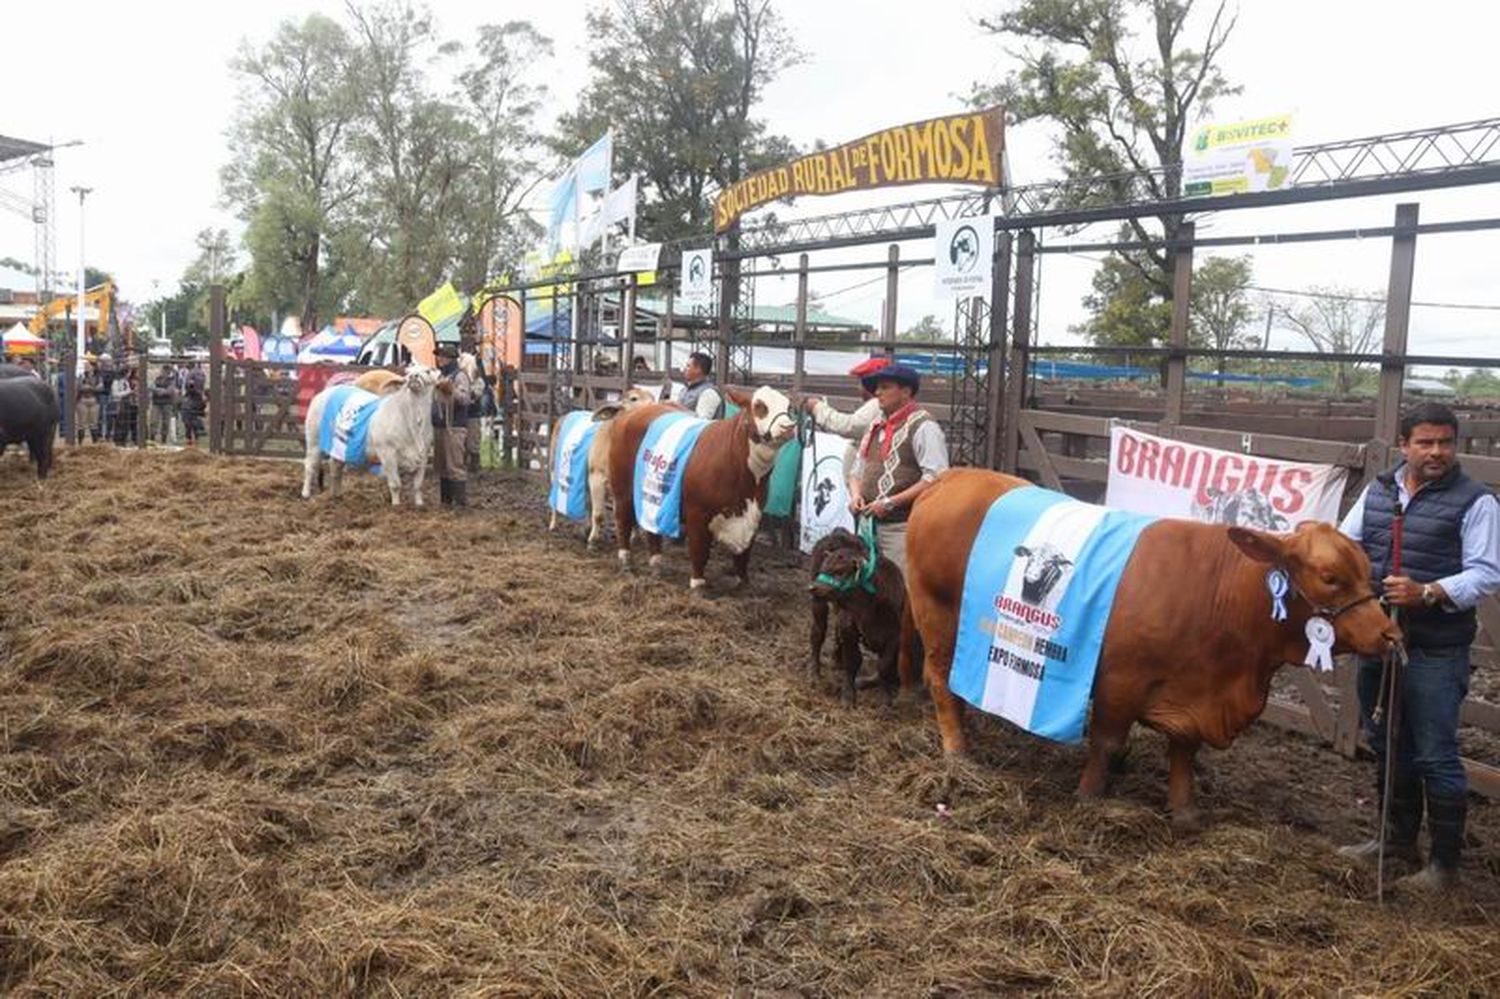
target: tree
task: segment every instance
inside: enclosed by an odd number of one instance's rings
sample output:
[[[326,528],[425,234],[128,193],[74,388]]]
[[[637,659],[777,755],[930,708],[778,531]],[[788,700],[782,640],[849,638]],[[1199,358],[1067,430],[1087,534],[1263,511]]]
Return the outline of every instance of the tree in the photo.
[[[941,323],[934,314],[926,314],[916,324],[903,331],[897,333],[897,340],[903,340],[921,342],[934,342],[952,339],[951,335],[944,330]]]
[[[1121,255],[1112,253],[1104,258],[1091,281],[1092,291],[1082,302],[1090,314],[1089,319],[1073,329],[1096,344],[1104,346],[1149,346],[1165,341],[1169,333],[1171,303],[1160,296],[1138,268],[1133,266]]]
[[[613,131],[615,173],[641,175],[644,201],[637,222],[637,234],[656,241],[707,233],[711,220],[710,195],[755,171],[795,157],[796,149],[787,138],[768,134],[765,123],[753,114],[766,86],[801,57],[769,0],[619,0],[611,6],[597,6],[588,14],[592,76],[575,110],[561,117],[553,146],[563,157],[575,156],[606,131]]]
[[[355,90],[354,49],[342,26],[315,13],[300,23],[284,22],[270,42],[258,51],[244,45],[231,65],[242,81],[242,110],[229,131],[231,160],[222,173],[226,197],[246,222],[245,244],[252,260],[245,294],[268,312],[287,308],[300,315],[304,328],[316,328],[318,314],[332,311],[343,290],[331,281],[327,246],[343,224],[358,188],[358,167],[344,146],[361,107]]]
[[[1002,104],[1011,122],[1046,121],[1056,124],[1055,153],[1065,178],[1109,178],[1080,189],[1064,206],[1127,201],[1145,197],[1165,201],[1180,197],[1182,146],[1191,120],[1209,112],[1215,99],[1239,92],[1222,74],[1217,64],[1236,19],[1225,15],[1225,0],[1218,1],[1195,49],[1186,41],[1195,0],[1023,0],[1010,9],[978,22],[985,32],[1022,43],[1012,55],[1020,67],[998,84],[977,86],[970,101],[977,106]],[[1146,343],[1152,338],[1139,335],[1159,326],[1163,303],[1171,299],[1171,250],[1158,244],[1147,249],[1118,251],[1106,259],[1091,298],[1098,343]],[[1152,231],[1149,218],[1127,219],[1121,237],[1133,241],[1176,240],[1183,221],[1182,213],[1165,211],[1155,216],[1161,232]],[[1145,44],[1137,39],[1136,28],[1144,27]]]
[[[1367,354],[1372,352],[1382,337],[1385,318],[1385,301],[1376,294],[1362,294],[1343,288],[1313,288],[1311,296],[1300,307],[1279,309],[1276,313],[1283,326],[1306,339],[1316,352],[1331,354]],[[1332,367],[1336,390],[1341,395],[1349,395],[1358,380],[1360,365],[1356,362],[1334,361]]]
[[[1230,258],[1210,256],[1197,266],[1193,276],[1190,310],[1190,342],[1195,346],[1220,350],[1238,349],[1252,345],[1252,335],[1247,327],[1254,311],[1248,292],[1252,274],[1250,257],[1246,256]],[[1215,370],[1222,375],[1225,370],[1225,358],[1216,359]]]

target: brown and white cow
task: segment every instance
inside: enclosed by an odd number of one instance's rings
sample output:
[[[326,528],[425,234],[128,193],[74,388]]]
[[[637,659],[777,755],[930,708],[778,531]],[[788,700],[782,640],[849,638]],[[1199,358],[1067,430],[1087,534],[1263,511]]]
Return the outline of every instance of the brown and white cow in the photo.
[[[735,571],[741,584],[747,582],[750,550],[765,503],[769,475],[779,450],[795,434],[795,421],[786,395],[763,385],[751,395],[729,388],[726,395],[741,409],[734,417],[713,421],[703,430],[684,470],[682,520],[691,566],[690,589],[706,587],[706,569],[711,543],[715,539],[733,554]],[[647,429],[655,418],[678,407],[667,403],[639,407],[618,417],[610,443],[610,483],[615,505],[618,557],[622,568],[628,567],[630,538],[636,526],[633,492],[636,457]],[[651,566],[658,566],[661,558],[661,536],[647,534]]]
[[[608,403],[593,410],[593,421],[602,423],[591,440],[587,457],[588,485],[590,501],[590,528],[586,545],[592,550],[603,532],[609,476],[609,446],[615,418],[623,412],[655,401],[655,395],[648,390],[632,387],[623,394],[620,400]],[[555,471],[553,464],[556,434],[549,442],[548,469]],[[548,527],[549,532],[556,531],[559,515],[556,510],[552,510]]]
[[[362,373],[352,383],[355,387],[379,396],[391,395],[400,390],[405,381],[403,374],[384,369],[377,369]]]
[[[1167,736],[1170,767],[1168,801],[1177,822],[1192,825],[1192,760],[1202,742],[1223,749],[1263,711],[1273,675],[1283,663],[1304,661],[1309,647],[1303,628],[1315,611],[1333,620],[1337,649],[1376,657],[1401,636],[1370,591],[1368,562],[1360,547],[1326,524],[1303,524],[1291,535],[1275,535],[1238,527],[1163,518],[1142,531],[1120,581],[1106,630],[1094,683],[1088,757],[1077,790],[1089,797],[1104,791],[1109,756],[1121,748],[1136,721]],[[925,647],[925,672],[947,754],[965,753],[961,704],[947,687],[970,548],[993,501],[1011,489],[1031,486],[1025,480],[989,471],[957,469],[944,474],[915,504],[907,526],[908,610]],[[1286,570],[1292,583],[1285,622],[1274,622],[1266,572],[1274,565]],[[901,660],[903,683],[912,683],[911,642],[906,643]]]

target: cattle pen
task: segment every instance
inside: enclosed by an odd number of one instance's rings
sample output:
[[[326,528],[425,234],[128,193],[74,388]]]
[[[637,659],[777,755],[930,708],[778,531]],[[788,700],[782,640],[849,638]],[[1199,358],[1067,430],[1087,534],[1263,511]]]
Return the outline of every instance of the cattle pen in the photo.
[[[955,463],[1005,470],[1090,501],[1102,497],[1111,427],[1120,426],[1264,458],[1325,463],[1348,471],[1342,507],[1347,509],[1373,475],[1393,466],[1406,373],[1416,367],[1500,369],[1500,357],[1417,354],[1407,350],[1418,240],[1500,230],[1500,218],[1461,218],[1423,224],[1417,202],[1401,202],[1391,218],[1335,230],[1198,235],[1195,219],[1250,216],[1267,207],[1363,199],[1500,183],[1500,117],[1300,147],[1291,188],[1273,192],[1164,200],[1151,194],[1154,185],[1176,191],[1171,174],[1124,174],[1018,187],[998,196],[981,194],[761,224],[715,238],[664,244],[657,271],[646,274],[611,269],[555,275],[487,292],[526,315],[538,309],[549,318],[535,336],[533,361],[517,370],[505,425],[516,465],[542,469],[549,427],[568,409],[594,407],[633,384],[633,359],[647,352],[671,366],[692,350],[707,350],[729,383],[748,388],[765,383],[798,396],[819,395],[846,412],[860,404],[851,380],[813,362],[860,351],[924,359],[932,373],[922,403],[944,424]],[[1189,347],[1189,312],[1195,252],[1223,247],[1361,244],[1380,240],[1390,247],[1380,348],[1369,352]],[[1045,346],[1037,344],[1042,265],[1049,256],[1148,246],[1171,254],[1174,281],[1170,327],[1160,347]],[[930,280],[933,227],[942,220],[992,213],[996,232],[991,293],[955,303],[951,339],[897,338],[897,313],[903,282]],[[1263,718],[1316,738],[1351,758],[1361,749],[1352,665],[1343,662],[1328,686],[1304,670],[1288,671]],[[1275,399],[1231,391],[1222,375],[1229,362],[1251,370],[1262,363],[1378,366],[1379,387],[1372,399],[1332,399],[1286,393]],[[821,316],[808,279],[817,273],[845,276],[883,288],[879,327],[854,332]],[[1493,488],[1500,486],[1500,407],[1460,407],[1464,469]],[[1082,388],[1042,376],[1060,358],[1082,356],[1155,370],[1131,388]],[[1069,234],[1082,224],[1174,216],[1170,240],[1073,243]],[[683,252],[713,246],[717,293],[710,305],[678,306],[674,294]],[[1483,602],[1475,662],[1488,670],[1500,665],[1500,598]],[[1463,723],[1485,739],[1500,738],[1500,703],[1478,688],[1463,708]],[[1466,761],[1475,789],[1500,797],[1500,758]],[[768,288],[795,295],[789,311],[756,306]]]

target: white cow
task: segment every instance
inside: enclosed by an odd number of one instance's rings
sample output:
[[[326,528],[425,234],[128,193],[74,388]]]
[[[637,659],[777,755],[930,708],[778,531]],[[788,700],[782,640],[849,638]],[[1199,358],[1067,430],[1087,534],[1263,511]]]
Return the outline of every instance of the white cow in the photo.
[[[389,487],[393,505],[400,505],[401,476],[404,471],[410,476],[415,506],[423,506],[421,488],[433,442],[431,415],[433,393],[440,379],[438,371],[413,364],[407,371],[400,389],[378,400],[368,428],[367,451],[373,462],[378,462]],[[314,478],[319,472],[322,455],[319,433],[327,398],[336,386],[331,386],[319,392],[309,404],[306,417],[303,499],[311,498]],[[338,496],[344,463],[332,458],[333,472],[332,493]]]
[[[598,429],[591,443],[587,458],[591,526],[586,545],[591,549],[595,547],[603,529],[608,489],[609,442],[614,417],[636,406],[655,401],[655,394],[648,390],[632,387],[626,391],[620,400],[603,405],[593,411],[593,420],[604,423]],[[557,435],[553,434],[549,443],[548,468],[555,472],[553,465]],[[559,516],[556,510],[552,510],[548,531],[556,531]]]

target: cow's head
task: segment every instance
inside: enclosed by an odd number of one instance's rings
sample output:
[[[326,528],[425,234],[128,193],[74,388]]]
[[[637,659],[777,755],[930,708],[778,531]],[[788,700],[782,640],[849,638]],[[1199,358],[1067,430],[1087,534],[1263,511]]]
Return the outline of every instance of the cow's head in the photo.
[[[855,591],[860,573],[864,570],[868,553],[865,543],[851,532],[841,528],[830,533],[822,546],[823,550],[821,560],[817,563],[815,576],[809,586],[809,592],[818,599],[837,602]]]
[[[726,390],[729,399],[748,413],[752,424],[752,438],[755,443],[778,447],[791,439],[795,432],[796,422],[788,397],[776,390],[767,386],[760,386],[751,395],[732,388]]]
[[[1229,538],[1243,553],[1258,561],[1278,566],[1287,572],[1296,594],[1310,605],[1314,613],[1332,620],[1335,630],[1337,647],[1371,657],[1380,656],[1390,644],[1400,640],[1401,634],[1376,599],[1370,583],[1370,564],[1360,546],[1326,523],[1304,522],[1291,535],[1279,535],[1238,527],[1229,527]]]
[[[415,395],[422,396],[429,394],[437,387],[441,379],[440,373],[436,369],[414,364],[408,367],[404,380],[404,386]]]
[[[632,387],[623,394],[620,400],[610,402],[596,408],[593,412],[592,419],[596,422],[611,420],[622,413],[638,406],[654,402],[655,394],[648,390],[636,387]]]

